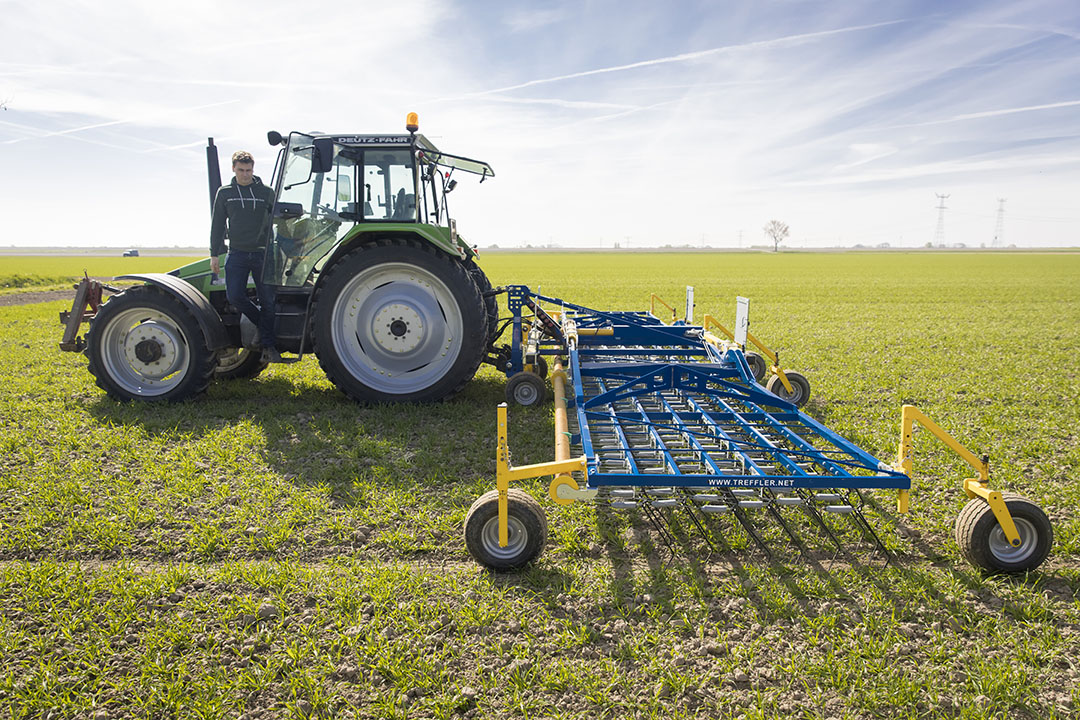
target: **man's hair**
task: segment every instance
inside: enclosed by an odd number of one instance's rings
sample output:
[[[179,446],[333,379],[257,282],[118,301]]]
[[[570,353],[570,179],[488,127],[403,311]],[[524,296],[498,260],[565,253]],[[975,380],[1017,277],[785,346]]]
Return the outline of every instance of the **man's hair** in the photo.
[[[241,150],[233,153],[232,158],[232,165],[241,164],[254,164],[254,159],[251,153],[247,151]]]

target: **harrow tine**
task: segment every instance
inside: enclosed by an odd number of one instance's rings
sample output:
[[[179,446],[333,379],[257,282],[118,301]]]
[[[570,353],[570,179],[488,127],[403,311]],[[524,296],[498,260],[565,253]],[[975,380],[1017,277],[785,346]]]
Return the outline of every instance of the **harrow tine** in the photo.
[[[692,492],[684,489],[682,494],[683,506],[691,520],[701,536],[710,548],[710,553],[707,560],[711,560],[718,552],[707,531],[697,516],[696,511],[700,512],[697,505],[692,499]]]
[[[654,509],[649,501],[646,500],[639,503],[639,507],[650,523],[657,532],[663,542],[668,549],[670,555],[669,560],[673,560],[676,554],[674,537],[669,528],[665,527],[666,521],[658,511]]]
[[[885,546],[880,537],[869,523],[862,511],[862,507],[864,503],[864,499],[861,492],[857,489],[852,489],[852,493],[858,498],[858,503],[852,503],[854,517],[856,522],[866,534],[868,534],[882,554],[886,565],[890,564],[893,558],[892,554]]]
[[[753,541],[765,554],[768,558],[773,559],[773,554],[764,540],[760,535],[753,527],[745,512],[737,500],[731,504],[733,514],[739,523]]]
[[[773,500],[766,505],[768,511],[781,527],[785,533],[797,547],[802,555],[806,556],[807,552],[805,545],[801,539],[796,535],[782,516],[775,502],[777,496],[771,491],[769,491],[770,498]]]
[[[804,499],[803,508],[808,515],[815,523],[826,535],[831,541],[836,548],[838,554],[844,551],[841,543],[823,518],[818,510],[813,504],[813,497],[806,497],[809,493],[799,489],[798,494]]]

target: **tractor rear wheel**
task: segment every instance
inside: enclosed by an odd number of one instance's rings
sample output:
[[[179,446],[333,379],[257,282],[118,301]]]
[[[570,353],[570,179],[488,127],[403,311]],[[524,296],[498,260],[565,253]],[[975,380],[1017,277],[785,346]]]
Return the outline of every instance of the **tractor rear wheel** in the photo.
[[[217,363],[214,372],[214,379],[219,380],[244,379],[257,377],[269,364],[264,360],[260,351],[246,348],[227,348],[219,351]]]
[[[102,305],[89,328],[85,353],[89,361],[89,371],[96,379],[97,385],[117,400],[155,400],[178,401],[200,394],[206,390],[216,366],[216,354],[208,350],[202,331],[195,316],[178,298],[154,286],[146,285],[124,290]]]
[[[493,289],[489,279],[481,268],[477,265],[473,259],[469,259],[464,264],[475,283],[483,298],[485,308],[487,325],[487,333],[486,348],[491,349],[497,340],[499,317],[498,301],[494,294],[488,295]]]
[[[463,263],[428,245],[406,240],[385,240],[349,251],[328,270],[314,300],[314,350],[326,374],[338,388],[360,402],[427,402],[441,400],[460,390],[475,373],[486,351],[487,327],[483,297]]]

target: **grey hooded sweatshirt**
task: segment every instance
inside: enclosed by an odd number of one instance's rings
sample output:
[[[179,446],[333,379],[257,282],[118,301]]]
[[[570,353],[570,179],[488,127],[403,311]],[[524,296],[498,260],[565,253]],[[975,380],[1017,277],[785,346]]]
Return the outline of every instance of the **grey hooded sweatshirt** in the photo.
[[[242,187],[234,178],[230,184],[220,187],[215,197],[211,226],[210,249],[212,255],[217,256],[225,252],[225,232],[227,223],[230,250],[251,252],[263,250],[271,234],[270,217],[275,199],[273,190],[263,185],[261,179],[255,175],[251,184]]]

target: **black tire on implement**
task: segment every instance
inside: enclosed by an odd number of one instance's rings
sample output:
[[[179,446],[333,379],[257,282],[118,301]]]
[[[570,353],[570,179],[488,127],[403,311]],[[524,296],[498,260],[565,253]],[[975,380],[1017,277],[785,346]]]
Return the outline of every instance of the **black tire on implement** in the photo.
[[[268,365],[260,352],[244,348],[227,348],[219,352],[214,372],[214,380],[252,379],[260,374]]]
[[[955,525],[955,537],[961,551],[968,561],[984,571],[991,573],[1017,573],[1036,569],[1048,556],[1053,540],[1052,526],[1044,511],[1036,504],[1017,494],[1003,493],[1002,497],[1016,526],[1022,542],[1019,548],[1009,544],[988,502],[980,498],[970,499],[958,516]]]
[[[788,370],[785,374],[791,384],[793,392],[789,393],[784,386],[779,376],[775,375],[771,376],[766,384],[766,389],[777,396],[794,404],[798,407],[803,407],[810,398],[810,385],[805,376],[800,373]]]
[[[764,357],[755,352],[749,351],[744,355],[756,381],[759,383],[764,379],[768,371],[768,365]]]
[[[508,544],[505,548],[498,545],[498,490],[489,491],[475,501],[468,512],[464,525],[464,538],[468,551],[478,563],[495,570],[506,570],[521,567],[536,559],[543,552],[547,536],[547,522],[543,509],[533,497],[522,490],[511,488],[508,492],[507,504],[508,514]]]
[[[104,303],[90,324],[84,353],[88,359],[88,368],[99,386],[115,399],[123,401],[136,400],[180,401],[200,394],[207,389],[216,367],[216,353],[209,351],[197,319],[182,301],[156,286],[146,285],[131,288],[114,296]]]
[[[385,239],[350,250],[328,270],[314,298],[314,350],[329,379],[346,394],[359,402],[431,402],[445,399],[460,390],[472,378],[485,354],[487,329],[483,297],[464,264],[429,245],[412,240]]]

